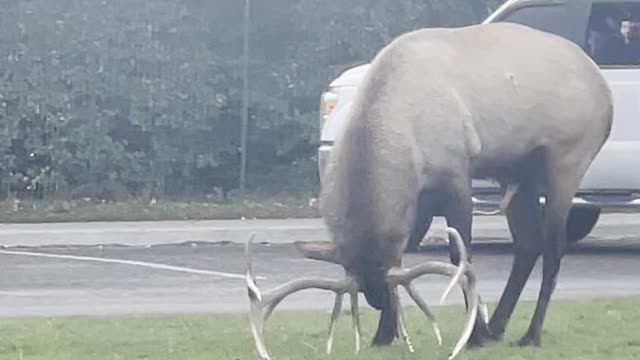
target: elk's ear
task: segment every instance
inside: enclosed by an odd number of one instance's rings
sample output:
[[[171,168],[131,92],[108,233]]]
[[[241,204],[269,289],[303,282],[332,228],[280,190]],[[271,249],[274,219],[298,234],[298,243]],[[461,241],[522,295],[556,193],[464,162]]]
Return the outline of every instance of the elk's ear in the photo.
[[[336,247],[334,243],[324,241],[326,242],[295,242],[295,244],[298,249],[302,254],[305,258],[316,260],[328,262],[340,265],[337,255]]]

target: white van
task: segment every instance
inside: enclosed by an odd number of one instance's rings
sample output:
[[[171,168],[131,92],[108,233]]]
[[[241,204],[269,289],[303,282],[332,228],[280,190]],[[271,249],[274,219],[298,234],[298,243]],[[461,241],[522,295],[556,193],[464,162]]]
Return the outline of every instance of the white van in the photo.
[[[562,36],[580,45],[596,62],[611,86],[614,97],[614,125],[609,139],[586,173],[580,188],[574,199],[574,205],[568,221],[568,235],[571,242],[578,241],[588,235],[596,224],[602,209],[626,209],[640,207],[640,42],[640,0],[628,1],[596,0],[508,0],[489,16],[484,23],[505,21],[519,23]],[[322,174],[336,134],[344,123],[359,83],[370,66],[366,64],[344,71],[321,96],[320,145],[318,152],[319,177],[322,185]],[[479,208],[496,209],[500,194],[498,185],[483,179],[474,179],[473,184],[474,205]],[[408,246],[408,250],[416,250],[420,241]]]

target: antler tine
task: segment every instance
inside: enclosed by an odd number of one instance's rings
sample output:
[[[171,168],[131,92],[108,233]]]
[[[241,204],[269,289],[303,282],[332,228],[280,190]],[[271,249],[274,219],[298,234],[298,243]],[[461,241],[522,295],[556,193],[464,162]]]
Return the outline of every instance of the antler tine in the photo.
[[[343,294],[337,294],[335,298],[333,311],[332,311],[326,347],[326,354],[330,354],[332,350],[334,331],[335,333],[335,327],[336,323],[341,311],[342,307],[343,298]]]
[[[361,335],[360,326],[360,318],[358,300],[357,286],[350,291],[351,308],[353,328],[354,332],[355,348],[355,352],[356,354],[360,352]]]
[[[351,302],[351,308],[355,347],[355,354],[359,353],[360,349],[360,320],[358,304],[357,288],[354,288],[349,291]],[[326,353],[330,354],[332,349],[333,339],[336,323],[341,311],[344,294],[336,294],[334,306],[332,313],[329,329],[329,335],[327,341]]]
[[[483,302],[481,297],[482,296],[478,295],[478,299],[480,314],[482,317],[482,319],[485,324],[489,322],[489,312],[487,304]]]
[[[442,344],[442,338],[440,330],[437,322],[435,317],[430,310],[428,306],[424,301],[419,295],[413,284],[409,283],[407,284],[403,284],[403,286],[411,298],[427,317],[432,323],[433,330],[435,334],[439,346],[443,345]]]
[[[481,300],[476,288],[475,271],[472,271],[466,247],[459,232],[454,227],[447,227],[447,232],[454,238],[455,244],[460,254],[460,258],[458,270],[441,299],[441,303],[443,303],[454,284],[454,279],[457,284],[461,278],[464,272],[467,278],[468,284],[462,284],[464,295],[468,305],[468,309],[465,321],[465,327],[462,335],[449,357],[449,360],[453,359],[462,349],[470,337],[474,327],[478,311],[478,308],[481,304]],[[481,316],[486,323],[488,316],[488,310],[483,303]]]
[[[250,312],[249,314],[250,326],[254,339],[256,347],[261,359],[269,360],[270,358],[263,339],[263,335],[264,315],[262,307],[262,302],[263,298],[253,276],[251,247],[256,234],[252,232],[245,246],[246,268],[246,279],[248,294],[250,301]]]
[[[405,323],[405,318],[403,309],[401,305],[399,295],[397,289],[397,287],[393,287],[392,292],[393,296],[393,300],[398,310],[398,326],[404,342],[408,345],[409,351],[413,353],[414,349],[408,334]]]
[[[262,360],[270,360],[263,336],[264,325],[277,305],[287,296],[299,291],[313,288],[331,291],[336,294],[336,299],[330,325],[330,338],[328,341],[327,348],[330,352],[332,340],[334,323],[339,314],[340,310],[337,304],[341,302],[343,294],[347,292],[351,294],[357,293],[357,285],[354,279],[349,276],[342,280],[337,280],[317,278],[303,278],[292,280],[273,289],[261,292],[256,283],[252,270],[252,261],[251,246],[255,237],[253,232],[246,243],[245,252],[247,262],[246,267],[246,278],[248,295],[250,302],[249,321],[257,350]],[[359,339],[359,318],[356,338]],[[355,346],[359,351],[359,343]],[[356,323],[354,317],[354,328]]]
[[[453,359],[461,350],[468,340],[470,336],[477,317],[479,304],[479,297],[475,288],[476,281],[473,268],[469,262],[467,252],[464,243],[456,229],[449,227],[446,230],[451,234],[460,253],[460,261],[458,266],[448,263],[437,261],[429,261],[418,265],[409,269],[391,268],[388,274],[388,279],[390,286],[403,285],[411,297],[418,306],[434,323],[434,331],[439,334],[436,323],[426,304],[414,288],[411,283],[415,279],[426,274],[438,274],[453,277],[440,301],[443,301],[456,283],[461,286],[468,306],[463,333],[450,355],[449,360]]]
[[[453,237],[456,247],[460,254],[460,260],[458,266],[457,272],[451,280],[441,297],[440,304],[443,304],[445,300],[448,296],[450,292],[453,288],[459,281],[462,275],[466,273],[467,269],[468,256],[467,254],[466,247],[459,233],[456,229],[451,227],[447,227],[447,232]]]

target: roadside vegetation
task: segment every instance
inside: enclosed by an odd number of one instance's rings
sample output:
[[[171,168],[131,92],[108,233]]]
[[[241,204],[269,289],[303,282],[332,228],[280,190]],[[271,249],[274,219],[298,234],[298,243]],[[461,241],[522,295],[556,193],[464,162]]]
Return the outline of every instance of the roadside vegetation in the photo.
[[[310,212],[297,206],[317,193],[317,158],[320,93],[344,70],[370,60],[379,49],[400,33],[425,26],[456,26],[481,22],[502,0],[411,0],[405,1],[331,0],[320,3],[316,0],[253,2],[250,32],[250,93],[247,146],[246,197],[233,197],[240,187],[243,13],[244,1],[115,0],[98,2],[33,0],[6,3],[0,13],[0,140],[0,200],[7,204],[0,212],[0,222],[173,219],[306,216]],[[148,206],[155,198],[158,206]]]
[[[62,200],[52,201],[6,202],[0,202],[0,223],[27,223],[117,221],[148,221],[181,220],[273,219],[288,218],[311,218],[319,216],[316,199],[312,197],[294,196],[287,197],[261,196],[244,196],[242,197],[232,197],[225,200],[215,199],[169,200],[152,201],[134,200],[121,202],[81,200],[71,201]]]
[[[248,360],[257,358],[245,314],[207,315],[154,315],[9,319],[0,319],[0,359],[55,360],[134,359],[229,359]],[[463,350],[458,360],[523,359],[531,360],[564,359],[598,360],[603,359],[636,359],[640,357],[640,297],[576,301],[556,300],[552,303],[547,318],[541,348],[522,348],[512,345],[525,330],[534,307],[534,302],[523,302],[518,306],[504,340],[481,349]],[[430,324],[413,306],[407,311],[409,332],[417,352],[411,354],[400,340],[388,349],[373,349],[368,345],[377,324],[376,314],[368,309],[362,312],[363,348],[359,356],[353,355],[353,339],[349,316],[341,317],[337,327],[333,353],[329,358],[324,353],[328,312],[312,311],[298,312],[276,311],[266,326],[266,339],[272,358],[280,360],[309,359],[328,359],[343,360],[359,358],[376,360],[391,359],[446,359],[461,330],[463,306],[433,307],[443,331],[443,347],[437,347]]]

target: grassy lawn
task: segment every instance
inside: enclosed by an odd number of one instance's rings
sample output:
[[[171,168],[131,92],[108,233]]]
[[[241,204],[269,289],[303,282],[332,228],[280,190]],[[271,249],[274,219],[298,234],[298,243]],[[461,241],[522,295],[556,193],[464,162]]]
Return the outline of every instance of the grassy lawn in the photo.
[[[65,222],[112,221],[147,221],[170,220],[195,220],[255,218],[309,218],[318,216],[318,211],[316,207],[309,204],[309,198],[259,198],[235,199],[223,202],[205,201],[159,201],[153,205],[148,202],[134,201],[115,203],[101,203],[81,201],[59,201],[28,203],[22,203],[18,206],[6,203],[0,204],[0,223],[32,223]]]
[[[134,316],[0,319],[0,359],[67,360],[121,359],[173,359],[242,360],[257,359],[245,315]],[[594,359],[640,359],[640,297],[617,299],[603,299],[584,301],[554,301],[549,311],[543,336],[542,348],[521,348],[511,345],[524,331],[533,308],[533,302],[523,303],[517,308],[504,341],[480,349],[464,350],[458,359]],[[275,312],[266,329],[267,344],[274,360],[313,359],[446,359],[449,351],[457,339],[462,325],[462,307],[433,307],[443,331],[443,346],[438,349],[429,322],[412,307],[408,312],[408,327],[417,351],[411,355],[400,340],[386,349],[373,349],[368,345],[376,326],[375,312],[364,310],[362,319],[363,347],[360,357],[353,354],[353,340],[349,315],[340,318],[334,345],[334,352],[329,358],[323,352],[329,315],[321,312]]]

